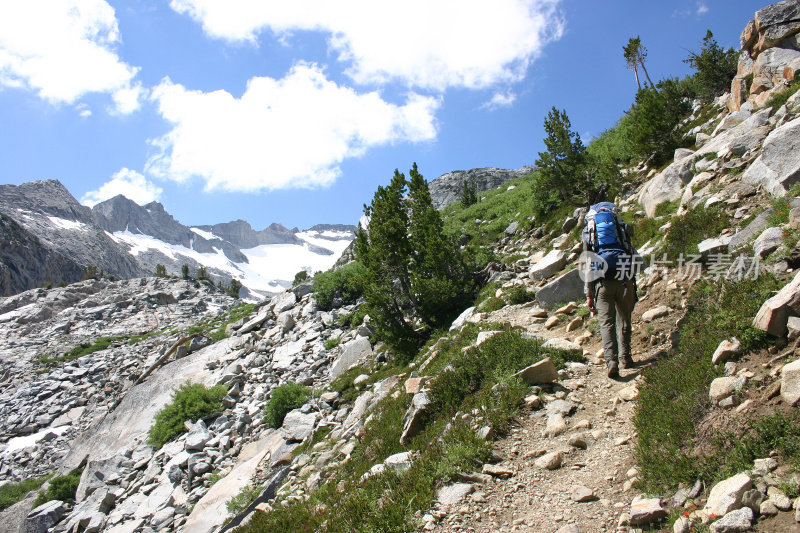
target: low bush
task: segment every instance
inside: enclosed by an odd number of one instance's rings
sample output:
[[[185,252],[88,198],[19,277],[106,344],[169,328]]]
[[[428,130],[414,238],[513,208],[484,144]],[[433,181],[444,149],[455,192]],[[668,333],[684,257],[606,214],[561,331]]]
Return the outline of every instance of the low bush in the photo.
[[[688,302],[686,318],[680,329],[677,347],[673,352],[643,372],[644,381],[641,387],[634,423],[639,436],[635,453],[641,474],[640,483],[645,490],[657,492],[671,488],[682,482],[690,483],[700,477],[710,482],[716,470],[723,470],[729,459],[708,451],[701,453],[695,448],[698,424],[704,419],[711,407],[708,392],[711,381],[721,374],[721,369],[713,367],[710,356],[722,340],[735,336],[740,340],[744,351],[756,350],[769,344],[768,334],[752,327],[751,321],[763,301],[773,294],[780,284],[773,276],[762,274],[758,279],[735,282],[702,280],[694,286]]]
[[[327,310],[331,310],[335,298],[339,297],[344,305],[354,303],[363,293],[363,277],[365,270],[360,262],[354,261],[337,270],[331,270],[317,274],[314,279],[315,283],[314,288],[315,299],[320,308]]]
[[[226,388],[221,385],[209,388],[204,385],[187,383],[183,385],[173,393],[172,401],[157,413],[152,427],[149,432],[148,441],[154,448],[159,449],[168,441],[186,431],[184,423],[189,420],[203,419],[222,411],[222,399],[226,394]]]
[[[261,491],[261,487],[248,484],[241,489],[236,495],[226,502],[226,508],[229,513],[234,514],[241,512],[249,506],[259,495]]]
[[[341,337],[331,337],[324,342],[324,347],[326,350],[330,350],[336,347],[340,344],[341,340]]]
[[[293,383],[287,383],[272,390],[268,404],[265,410],[264,419],[266,423],[275,428],[280,428],[287,413],[292,410],[301,407],[311,396],[311,390],[307,387]]]
[[[670,261],[678,261],[681,256],[687,259],[689,255],[698,253],[697,245],[705,239],[718,236],[722,230],[729,226],[730,216],[717,206],[706,208],[699,206],[678,217],[673,217],[671,226],[666,235],[664,242],[664,251]]]
[[[0,511],[1,511],[17,503],[22,500],[32,491],[39,489],[50,477],[50,475],[46,475],[40,477],[7,484],[0,486]]]
[[[535,291],[529,291],[523,286],[514,286],[506,293],[506,301],[512,305],[517,305],[526,303],[535,300]]]
[[[47,490],[39,492],[38,496],[33,505],[33,509],[49,501],[58,500],[67,503],[73,503],[83,470],[82,468],[77,468],[64,475],[55,477],[50,480]]]

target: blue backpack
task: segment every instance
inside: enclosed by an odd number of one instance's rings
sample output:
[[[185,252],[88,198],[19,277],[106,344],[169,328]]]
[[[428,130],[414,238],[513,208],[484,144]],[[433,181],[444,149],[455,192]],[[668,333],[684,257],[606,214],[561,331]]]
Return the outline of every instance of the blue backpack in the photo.
[[[617,207],[612,202],[602,202],[591,206],[586,216],[586,224],[589,244],[591,245],[592,251],[604,259],[609,267],[604,277],[609,278],[614,278],[618,270],[621,256],[625,257],[628,263],[627,267],[630,271],[630,263],[633,259],[634,252],[623,226],[619,219]]]

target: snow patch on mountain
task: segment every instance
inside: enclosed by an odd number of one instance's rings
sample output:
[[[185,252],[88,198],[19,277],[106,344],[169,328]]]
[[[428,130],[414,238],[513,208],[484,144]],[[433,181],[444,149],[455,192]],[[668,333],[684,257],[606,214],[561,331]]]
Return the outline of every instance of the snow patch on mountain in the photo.
[[[352,232],[322,231],[305,231],[296,234],[303,244],[269,244],[241,250],[248,262],[234,262],[227,258],[221,249],[214,247],[215,253],[203,253],[181,245],[170,244],[148,235],[134,233],[127,231],[110,233],[110,237],[127,248],[132,255],[137,256],[148,251],[157,251],[170,258],[179,262],[191,259],[209,269],[215,269],[241,281],[254,297],[262,297],[280,292],[291,285],[296,274],[302,270],[312,273],[330,269],[353,239]],[[209,232],[191,228],[197,235],[207,239],[219,239]],[[318,253],[321,248],[330,253]]]

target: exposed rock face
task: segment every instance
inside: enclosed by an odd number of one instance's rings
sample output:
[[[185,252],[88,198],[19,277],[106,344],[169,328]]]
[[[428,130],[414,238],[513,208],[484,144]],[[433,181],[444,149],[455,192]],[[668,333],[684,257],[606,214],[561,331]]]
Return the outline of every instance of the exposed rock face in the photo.
[[[0,294],[5,295],[15,294],[36,287],[50,283],[55,285],[80,281],[83,271],[81,266],[57,252],[42,245],[39,239],[6,215],[0,214]]]
[[[101,229],[95,225],[91,210],[79,204],[60,182],[51,180],[26,183],[18,186],[10,185],[0,185],[0,212],[10,217],[38,239],[43,247],[61,254],[82,267],[94,266],[110,275],[127,278],[144,275],[144,271],[133,258]]]
[[[515,170],[501,169],[493,167],[481,168],[464,171],[453,171],[438,177],[428,184],[434,207],[441,209],[450,204],[461,199],[463,181],[474,185],[477,193],[500,187],[504,183],[521,177],[535,171],[535,167],[525,167]]]
[[[251,248],[265,244],[299,244],[301,240],[295,235],[298,231],[297,228],[290,230],[279,224],[274,223],[263,230],[259,231],[255,231],[246,221],[240,220],[230,222],[217,224],[208,226],[199,226],[199,229],[207,231],[241,248]]]
[[[754,185],[760,185],[773,195],[783,196],[790,187],[800,179],[800,117],[777,128],[769,134],[764,142],[761,155],[748,167],[743,176],[743,180]]]

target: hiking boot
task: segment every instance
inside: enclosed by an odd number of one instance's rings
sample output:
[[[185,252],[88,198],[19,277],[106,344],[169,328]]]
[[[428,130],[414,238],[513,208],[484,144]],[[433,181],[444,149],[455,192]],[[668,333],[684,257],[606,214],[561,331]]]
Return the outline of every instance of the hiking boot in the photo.
[[[623,369],[629,369],[634,368],[635,364],[634,360],[629,356],[627,357],[621,358],[620,363],[620,367]]]
[[[615,378],[619,377],[619,367],[617,363],[612,361],[607,363],[607,376],[610,378]]]

